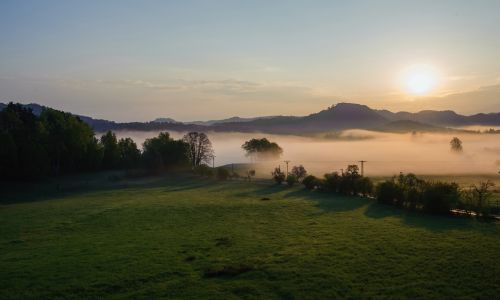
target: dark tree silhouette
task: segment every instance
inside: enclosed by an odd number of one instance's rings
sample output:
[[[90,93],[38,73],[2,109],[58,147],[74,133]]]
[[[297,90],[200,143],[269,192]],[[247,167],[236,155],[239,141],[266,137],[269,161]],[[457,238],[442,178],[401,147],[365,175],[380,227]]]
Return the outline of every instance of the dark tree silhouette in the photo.
[[[118,167],[120,162],[120,151],[118,146],[118,142],[116,136],[111,130],[107,132],[101,136],[100,141],[103,147],[103,156],[102,167],[105,169],[113,169]]]
[[[297,166],[294,166],[291,171],[291,174],[295,176],[297,180],[301,181],[300,180],[307,176],[307,172],[305,168],[301,165]]]
[[[123,138],[118,141],[118,145],[120,164],[120,168],[128,168],[137,167],[141,158],[141,154],[137,147],[136,143],[130,138]]]
[[[213,156],[213,152],[212,145],[208,137],[205,133],[194,132],[190,132],[183,136],[183,141],[187,144],[188,150],[187,154],[190,162],[193,167],[199,166],[200,164],[205,163],[209,164]]]
[[[246,156],[257,159],[267,159],[272,158],[270,159],[278,158],[283,154],[283,150],[277,143],[271,142],[267,138],[257,139],[255,138],[245,142],[242,147],[246,152]]]
[[[281,185],[285,179],[286,177],[285,173],[281,171],[282,170],[278,167],[271,172],[271,176],[272,175],[274,181],[278,184]]]
[[[462,142],[458,137],[454,137],[450,142],[451,150],[455,152],[462,152],[463,150]]]
[[[181,140],[175,140],[171,138],[168,132],[161,132],[158,137],[147,139],[146,140],[143,145],[143,158],[147,167],[154,169],[162,169],[174,166],[184,165],[188,163],[187,150],[187,144]]]

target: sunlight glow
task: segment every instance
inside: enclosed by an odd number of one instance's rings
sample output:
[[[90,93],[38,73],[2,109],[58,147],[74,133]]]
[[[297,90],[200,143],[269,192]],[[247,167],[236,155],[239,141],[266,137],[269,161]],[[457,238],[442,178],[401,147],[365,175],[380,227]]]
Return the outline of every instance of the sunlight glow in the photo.
[[[414,95],[426,95],[436,87],[438,82],[438,73],[436,69],[431,66],[427,65],[414,65],[409,68],[404,72],[403,79],[403,83],[407,91],[408,92]]]

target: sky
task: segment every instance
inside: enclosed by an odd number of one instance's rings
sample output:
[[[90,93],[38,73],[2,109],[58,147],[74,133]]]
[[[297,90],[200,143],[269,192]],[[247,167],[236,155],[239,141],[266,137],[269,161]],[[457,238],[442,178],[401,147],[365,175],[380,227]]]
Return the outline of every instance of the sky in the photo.
[[[38,103],[79,114],[119,121],[145,121],[160,117],[170,117],[180,121],[217,119],[234,116],[291,115],[307,115],[339,102],[350,102],[394,110],[451,109],[464,114],[500,111],[500,1],[383,1],[151,1],[73,1],[19,1],[1,0],[0,5],[0,102]]]

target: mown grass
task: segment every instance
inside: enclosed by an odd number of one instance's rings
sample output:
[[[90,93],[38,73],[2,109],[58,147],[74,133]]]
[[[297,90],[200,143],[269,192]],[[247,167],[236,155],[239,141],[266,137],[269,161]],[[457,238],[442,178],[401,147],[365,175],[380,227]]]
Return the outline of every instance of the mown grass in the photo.
[[[290,188],[273,186],[268,183],[218,182],[172,177],[134,181],[109,182],[99,177],[63,181],[56,191],[56,183],[50,182],[24,189],[20,192],[2,194],[0,209],[0,299],[31,298],[147,298],[238,299],[412,298],[493,299],[500,294],[500,225],[461,218],[421,215],[374,203],[367,199],[342,197]]]

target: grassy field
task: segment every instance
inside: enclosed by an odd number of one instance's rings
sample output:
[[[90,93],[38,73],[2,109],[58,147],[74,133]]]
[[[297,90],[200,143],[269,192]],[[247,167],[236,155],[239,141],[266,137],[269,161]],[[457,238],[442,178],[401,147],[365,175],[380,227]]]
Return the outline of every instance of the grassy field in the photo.
[[[27,187],[9,187],[23,191],[16,193],[2,192],[0,204],[0,299],[29,298],[123,298],[260,299],[401,298],[495,299],[500,295],[500,224],[479,222],[472,219],[421,215],[374,203],[368,199],[340,197],[294,188],[279,187],[263,182],[254,183],[201,181],[188,178],[160,178],[135,181],[108,181],[106,175],[70,178],[60,183],[51,182]]]

